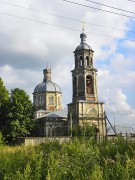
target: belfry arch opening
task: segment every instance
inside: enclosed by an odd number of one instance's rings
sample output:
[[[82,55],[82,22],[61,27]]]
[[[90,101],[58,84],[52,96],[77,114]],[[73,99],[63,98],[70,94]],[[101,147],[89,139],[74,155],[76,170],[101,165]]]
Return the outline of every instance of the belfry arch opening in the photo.
[[[84,65],[83,58],[84,57],[80,56],[80,66],[83,66]]]
[[[87,75],[86,78],[86,93],[89,94],[93,94],[93,87],[92,76],[91,75]]]

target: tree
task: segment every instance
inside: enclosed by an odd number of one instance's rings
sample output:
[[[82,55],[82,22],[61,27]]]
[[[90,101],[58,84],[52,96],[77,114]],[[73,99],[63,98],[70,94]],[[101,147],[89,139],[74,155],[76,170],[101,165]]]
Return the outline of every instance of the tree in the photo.
[[[97,129],[95,125],[90,123],[84,122],[82,128],[82,135],[85,137],[95,137],[97,133]]]
[[[72,136],[83,137],[87,137],[85,138],[91,137],[95,137],[95,140],[97,135],[98,129],[94,124],[91,124],[87,122],[83,122],[83,124],[81,125],[74,125],[72,129]]]
[[[2,78],[0,76],[0,109],[3,104],[4,103],[8,101],[9,99],[9,93],[4,85]]]
[[[32,129],[33,129],[34,123],[34,109],[31,101],[29,96],[28,96],[24,90],[18,88],[14,88],[16,89],[11,90],[10,103],[10,113],[8,126],[8,130],[7,137],[10,142],[14,141],[19,137],[26,137],[28,134],[29,136]]]
[[[80,137],[82,136],[81,131],[82,131],[82,127],[79,125],[73,125],[72,130],[72,136],[75,137],[73,136]]]
[[[6,127],[8,119],[9,109],[9,93],[4,85],[2,78],[0,76],[0,132],[1,130],[3,137],[6,132]]]

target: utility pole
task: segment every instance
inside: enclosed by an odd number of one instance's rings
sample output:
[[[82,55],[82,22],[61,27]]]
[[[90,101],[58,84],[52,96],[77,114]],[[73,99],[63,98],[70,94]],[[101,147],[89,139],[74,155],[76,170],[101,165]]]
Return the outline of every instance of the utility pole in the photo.
[[[117,134],[114,127],[112,125],[107,117],[106,113],[105,112],[105,117],[113,130],[115,134],[116,136]]]

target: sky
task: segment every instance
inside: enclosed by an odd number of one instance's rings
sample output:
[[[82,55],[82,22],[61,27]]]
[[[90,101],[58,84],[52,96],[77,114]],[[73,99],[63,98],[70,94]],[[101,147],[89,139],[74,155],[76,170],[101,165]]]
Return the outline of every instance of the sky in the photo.
[[[56,83],[61,87],[63,94],[63,108],[72,101],[72,81],[71,72],[74,68],[74,56],[73,52],[80,43],[80,34],[82,30],[82,21],[84,21],[85,31],[87,35],[86,43],[91,46],[94,51],[94,67],[99,70],[97,74],[98,96],[99,100],[105,102],[105,110],[109,119],[113,125],[121,124],[124,126],[129,126],[135,128],[135,46],[135,14],[106,7],[100,4],[95,4],[89,1],[84,0],[80,0],[79,3],[85,5],[85,6],[75,4],[61,0],[11,0],[13,1],[5,0],[0,1],[0,76],[3,80],[6,87],[9,91],[15,88],[21,88],[25,90],[32,99],[32,94],[36,85],[43,81],[43,69],[48,65],[52,70],[52,81]],[[100,3],[122,9],[131,12],[135,12],[135,2],[127,0],[95,0],[94,2]],[[121,14],[124,14],[124,16],[112,13],[104,12],[106,11],[110,11]],[[71,0],[73,2],[78,4],[78,0]],[[93,7],[98,9],[89,8],[88,6]],[[97,10],[102,9],[103,11]]]

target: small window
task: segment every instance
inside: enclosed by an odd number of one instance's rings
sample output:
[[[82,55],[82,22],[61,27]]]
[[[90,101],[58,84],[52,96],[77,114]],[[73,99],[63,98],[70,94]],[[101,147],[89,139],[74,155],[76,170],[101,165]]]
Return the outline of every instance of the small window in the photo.
[[[54,105],[54,98],[55,97],[51,96],[49,98],[49,103],[50,105]]]

